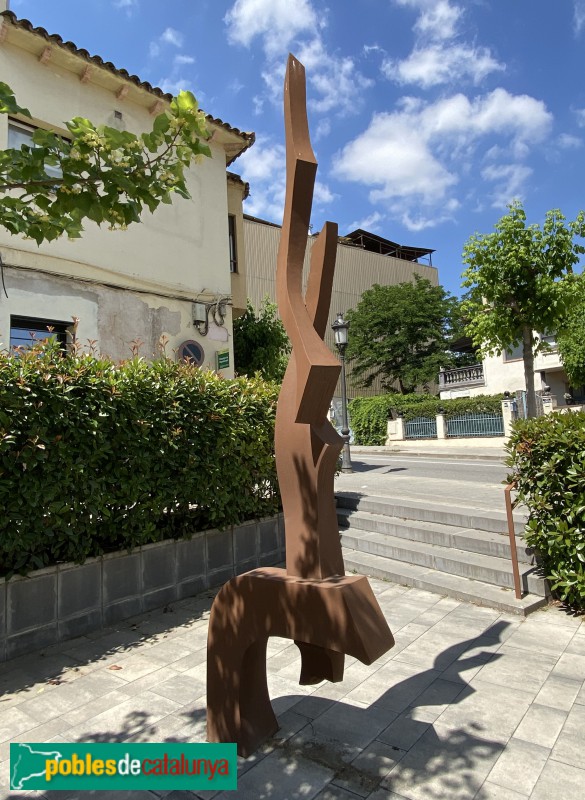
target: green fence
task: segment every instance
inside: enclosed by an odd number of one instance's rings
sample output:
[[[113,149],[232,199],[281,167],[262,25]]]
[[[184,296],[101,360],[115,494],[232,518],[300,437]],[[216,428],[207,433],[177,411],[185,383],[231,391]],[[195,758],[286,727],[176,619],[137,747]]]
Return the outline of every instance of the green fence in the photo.
[[[404,422],[405,439],[414,439],[437,438],[437,431],[436,418],[422,417],[417,417]]]
[[[504,426],[502,414],[494,414],[482,413],[480,414],[463,414],[446,419],[446,434],[448,438],[461,437],[479,437],[504,436]]]

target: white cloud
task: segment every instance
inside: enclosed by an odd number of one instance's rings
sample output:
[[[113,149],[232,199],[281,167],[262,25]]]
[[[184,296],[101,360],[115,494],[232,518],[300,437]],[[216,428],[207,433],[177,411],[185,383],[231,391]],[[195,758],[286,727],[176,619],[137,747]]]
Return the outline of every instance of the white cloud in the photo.
[[[246,201],[245,209],[246,213],[278,223],[282,223],[286,185],[286,153],[284,145],[274,143],[268,138],[259,136],[254,147],[246,151],[239,159],[239,172],[244,180],[250,183],[250,196]],[[313,208],[324,208],[336,198],[324,182],[316,181],[314,191]]]
[[[317,15],[309,0],[251,0],[238,0],[223,18],[228,28],[228,37],[230,41],[248,47],[257,36],[263,39],[264,49],[269,57],[279,56],[300,33],[315,30],[318,26]]]
[[[456,35],[457,25],[464,11],[459,7],[451,5],[447,0],[437,0],[435,3],[422,5],[420,15],[417,20],[414,28],[415,32],[424,37],[443,40],[449,39]]]
[[[562,133],[564,134],[560,134],[557,140],[558,145],[563,149],[573,149],[581,147],[583,144],[583,140],[580,138],[570,134]]]
[[[365,230],[371,232],[379,232],[381,228],[379,223],[383,221],[384,217],[380,212],[376,211],[366,217],[355,220],[347,226],[347,232],[352,232],[359,229]]]
[[[400,84],[414,84],[426,89],[440,84],[460,82],[467,79],[477,84],[493,71],[501,71],[506,68],[494,58],[489,48],[468,44],[462,41],[452,42],[458,32],[460,22],[464,14],[463,8],[446,0],[394,0],[397,4],[409,7],[420,12],[414,25],[415,41],[412,52],[403,60],[384,59],[381,67],[383,76]]]
[[[182,34],[178,31],[168,26],[163,33],[160,38],[162,42],[176,46],[174,47],[180,48],[183,46],[184,38]]]
[[[456,45],[446,48],[440,44],[415,49],[407,58],[401,61],[385,59],[381,67],[384,76],[401,84],[416,84],[425,89],[434,86],[467,78],[471,79],[474,84],[479,84],[489,73],[505,69],[491,55],[487,48],[475,48],[464,45]]]
[[[576,36],[580,34],[585,25],[585,0],[574,0],[574,20],[575,30]]]
[[[553,118],[542,102],[526,95],[512,95],[503,89],[498,89],[472,100],[461,94],[427,103],[415,98],[403,98],[396,112],[375,114],[366,130],[342,149],[334,158],[333,173],[338,178],[362,184],[370,188],[370,201],[398,216],[409,229],[418,230],[452,217],[459,203],[455,195],[457,185],[472,167],[480,144],[489,139],[488,158],[513,157],[519,161],[530,150],[530,146],[543,140],[549,132]],[[498,181],[497,195],[518,189],[529,176],[528,169],[520,164],[501,166],[493,164],[483,169],[482,177],[490,182]]]
[[[579,127],[585,127],[585,108],[580,109],[571,109],[575,115],[577,119],[577,123]]]
[[[135,10],[139,9],[139,4],[138,0],[113,0],[113,4],[114,8],[121,9],[125,10],[128,16],[131,16]]]
[[[274,103],[280,105],[282,96],[286,54],[293,44],[296,56],[306,68],[308,87],[308,109],[317,113],[326,114],[332,111],[342,115],[356,112],[363,104],[362,92],[374,83],[359,71],[355,59],[328,51],[321,32],[327,25],[326,15],[317,13],[310,0],[237,0],[224,18],[230,43],[249,47],[256,38],[261,39],[266,61],[262,74],[268,98]],[[261,97],[255,104],[260,107]]]
[[[532,173],[531,169],[523,165],[515,164],[509,164],[505,165],[492,165],[487,167],[482,170],[481,174],[483,178],[496,184],[494,191],[491,193],[492,207],[503,209],[514,200],[518,199],[522,200],[522,192],[525,184]]]
[[[193,64],[195,63],[195,58],[191,56],[182,54],[178,54],[173,58],[174,63],[178,65]]]

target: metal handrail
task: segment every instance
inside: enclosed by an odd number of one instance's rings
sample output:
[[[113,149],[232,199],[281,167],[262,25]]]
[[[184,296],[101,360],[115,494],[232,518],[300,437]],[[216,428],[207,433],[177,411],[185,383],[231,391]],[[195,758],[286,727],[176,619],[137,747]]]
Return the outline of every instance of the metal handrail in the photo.
[[[516,599],[521,599],[523,594],[521,587],[518,561],[516,541],[512,508],[511,491],[516,488],[516,483],[512,482],[505,487],[504,491],[510,544],[515,594]]]

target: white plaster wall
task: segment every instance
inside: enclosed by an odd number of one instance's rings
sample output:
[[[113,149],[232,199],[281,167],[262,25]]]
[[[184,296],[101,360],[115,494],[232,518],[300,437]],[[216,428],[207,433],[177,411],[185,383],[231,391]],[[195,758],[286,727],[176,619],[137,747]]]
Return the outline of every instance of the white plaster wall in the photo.
[[[110,333],[103,349],[115,358],[128,357],[127,339],[134,330],[141,339],[148,333],[149,343],[163,333],[170,337],[170,350],[186,339],[197,339],[206,352],[206,364],[215,369],[215,351],[230,348],[230,368],[221,372],[227,377],[233,376],[233,350],[231,332],[231,312],[226,318],[226,329],[211,328],[208,337],[201,337],[192,324],[191,303],[200,296],[231,295],[229,263],[225,153],[221,145],[211,142],[212,156],[190,169],[186,180],[192,199],[175,198],[171,206],[161,205],[153,215],[146,211],[141,222],[124,231],[111,231],[88,220],[82,239],[74,241],[64,239],[41,245],[13,236],[0,228],[0,250],[5,264],[39,271],[26,273],[29,289],[21,284],[0,302],[0,333],[7,339],[10,314],[18,314],[68,320],[73,316],[80,316],[79,339],[104,339],[104,332]],[[42,66],[37,55],[12,44],[11,33],[0,47],[0,75],[11,84],[19,103],[33,113],[32,123],[66,133],[64,121],[78,115],[90,118],[94,123],[122,127],[137,133],[152,128],[153,118],[148,110],[158,98],[133,86],[124,100],[117,100],[110,77],[94,67],[89,83],[79,81],[87,62],[60,50],[59,57]],[[107,287],[93,290],[95,300],[87,301],[87,284],[70,280],[80,278],[145,291],[126,303],[109,294]],[[7,146],[8,117],[0,115],[0,149]],[[55,284],[48,272],[69,278],[67,287]],[[52,287],[50,296],[34,294],[39,285]],[[133,318],[141,307],[146,311],[143,319]],[[122,123],[114,119],[115,110],[122,112]],[[176,313],[180,318],[179,329],[175,330]],[[118,324],[118,330],[110,330],[107,325]],[[151,327],[158,319],[160,331]],[[175,294],[174,300],[160,295]],[[54,64],[65,57],[65,64]]]

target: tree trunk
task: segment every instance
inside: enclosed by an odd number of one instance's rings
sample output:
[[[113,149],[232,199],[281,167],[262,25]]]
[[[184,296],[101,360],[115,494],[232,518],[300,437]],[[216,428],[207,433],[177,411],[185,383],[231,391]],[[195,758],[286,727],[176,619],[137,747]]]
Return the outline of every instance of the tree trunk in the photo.
[[[528,418],[536,417],[536,403],[534,373],[534,359],[532,341],[532,327],[524,325],[522,330],[523,336],[523,359],[526,389],[526,412]]]

